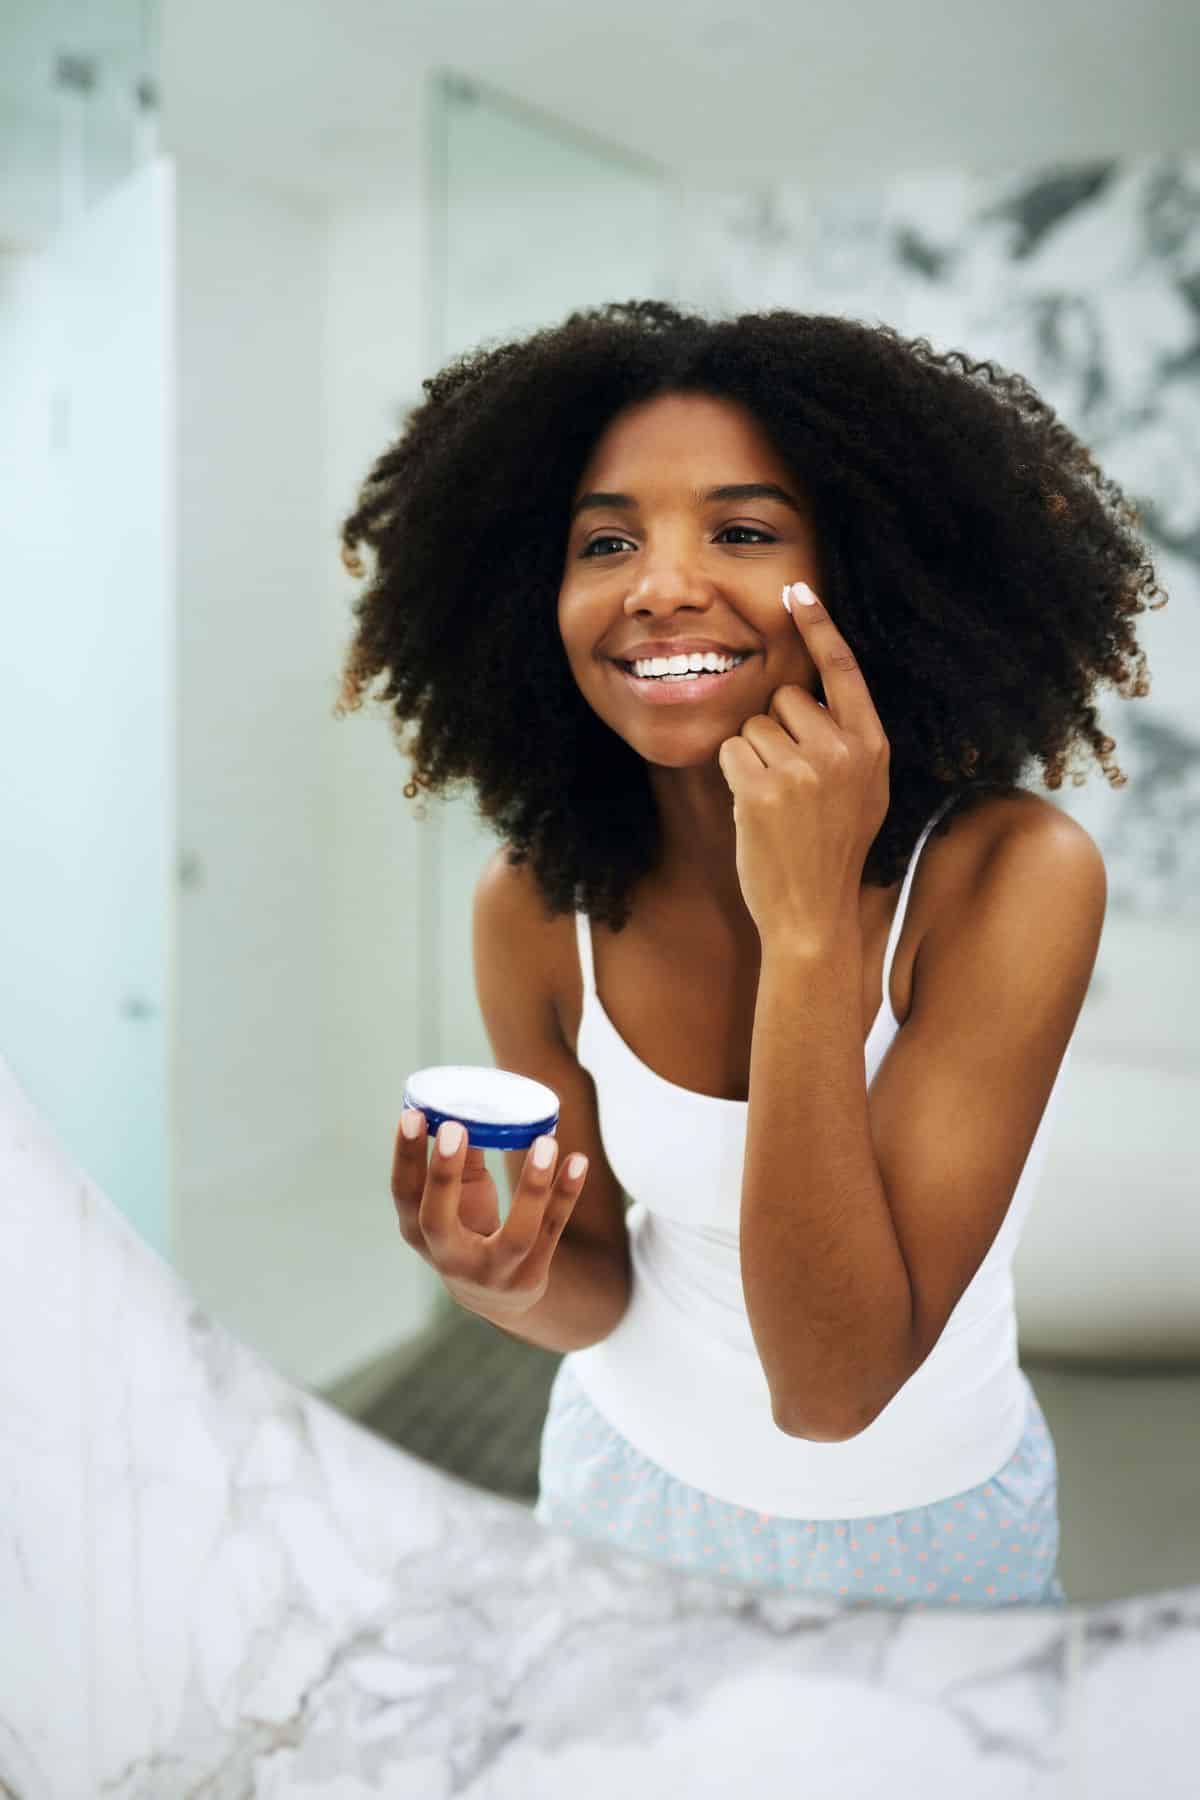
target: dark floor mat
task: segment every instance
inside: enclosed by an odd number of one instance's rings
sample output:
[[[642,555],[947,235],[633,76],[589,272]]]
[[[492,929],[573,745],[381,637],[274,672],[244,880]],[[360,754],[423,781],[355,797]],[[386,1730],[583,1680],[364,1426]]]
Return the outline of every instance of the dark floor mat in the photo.
[[[456,1309],[435,1341],[403,1378],[372,1404],[359,1422],[427,1463],[484,1490],[533,1505],[537,1498],[537,1477],[541,1435],[552,1384],[562,1356],[518,1341],[462,1309]]]

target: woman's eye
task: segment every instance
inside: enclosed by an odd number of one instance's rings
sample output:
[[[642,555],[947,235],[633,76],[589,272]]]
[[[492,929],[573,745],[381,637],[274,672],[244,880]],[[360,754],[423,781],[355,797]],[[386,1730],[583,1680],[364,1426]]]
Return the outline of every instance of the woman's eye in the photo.
[[[734,525],[723,529],[717,536],[722,537],[728,532],[741,532],[768,542],[777,541],[773,535],[753,528]],[[604,543],[628,543],[632,541],[615,534],[603,534],[590,542],[581,554],[585,557],[592,555],[597,545]]]

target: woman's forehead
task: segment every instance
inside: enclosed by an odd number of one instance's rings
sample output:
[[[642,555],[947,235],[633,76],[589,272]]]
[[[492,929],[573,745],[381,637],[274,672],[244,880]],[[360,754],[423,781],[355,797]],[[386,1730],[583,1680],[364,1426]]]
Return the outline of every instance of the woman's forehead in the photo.
[[[715,397],[671,394],[654,398],[625,409],[600,432],[578,480],[573,505],[587,489],[638,490],[636,498],[648,500],[689,490],[698,494],[723,485],[773,482],[793,495],[798,484],[753,413],[739,403]]]

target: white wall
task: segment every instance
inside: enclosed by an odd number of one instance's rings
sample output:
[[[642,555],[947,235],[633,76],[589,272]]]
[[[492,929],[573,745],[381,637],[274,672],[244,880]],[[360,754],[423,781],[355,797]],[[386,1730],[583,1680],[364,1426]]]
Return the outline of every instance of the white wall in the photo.
[[[402,178],[396,204],[358,213],[244,180],[185,156],[179,159],[179,758],[181,867],[173,1261],[202,1304],[294,1380],[323,1386],[424,1327],[438,1281],[399,1241],[388,1188],[404,1068],[419,1054],[413,1003],[417,842],[400,789],[406,772],[381,719],[330,717],[355,587],[337,559],[336,526],[368,461],[391,433],[394,405],[420,386],[424,277],[419,141],[397,162]]]

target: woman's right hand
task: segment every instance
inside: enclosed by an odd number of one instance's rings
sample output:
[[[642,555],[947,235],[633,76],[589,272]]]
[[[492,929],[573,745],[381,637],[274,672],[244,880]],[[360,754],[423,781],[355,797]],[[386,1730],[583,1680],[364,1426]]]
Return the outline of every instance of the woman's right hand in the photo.
[[[412,1140],[397,1130],[391,1188],[403,1240],[435,1269],[453,1298],[467,1309],[483,1315],[519,1316],[537,1304],[546,1292],[552,1256],[586,1179],[587,1161],[574,1179],[565,1172],[573,1157],[556,1173],[558,1145],[552,1135],[537,1140],[528,1150],[507,1218],[501,1226],[495,1182],[486,1168],[483,1147],[471,1147],[466,1128],[455,1152],[444,1155],[435,1140],[429,1156],[425,1115],[418,1109],[409,1109],[419,1122],[417,1134]],[[549,1142],[554,1152],[546,1169],[537,1168],[532,1155],[539,1142]]]

